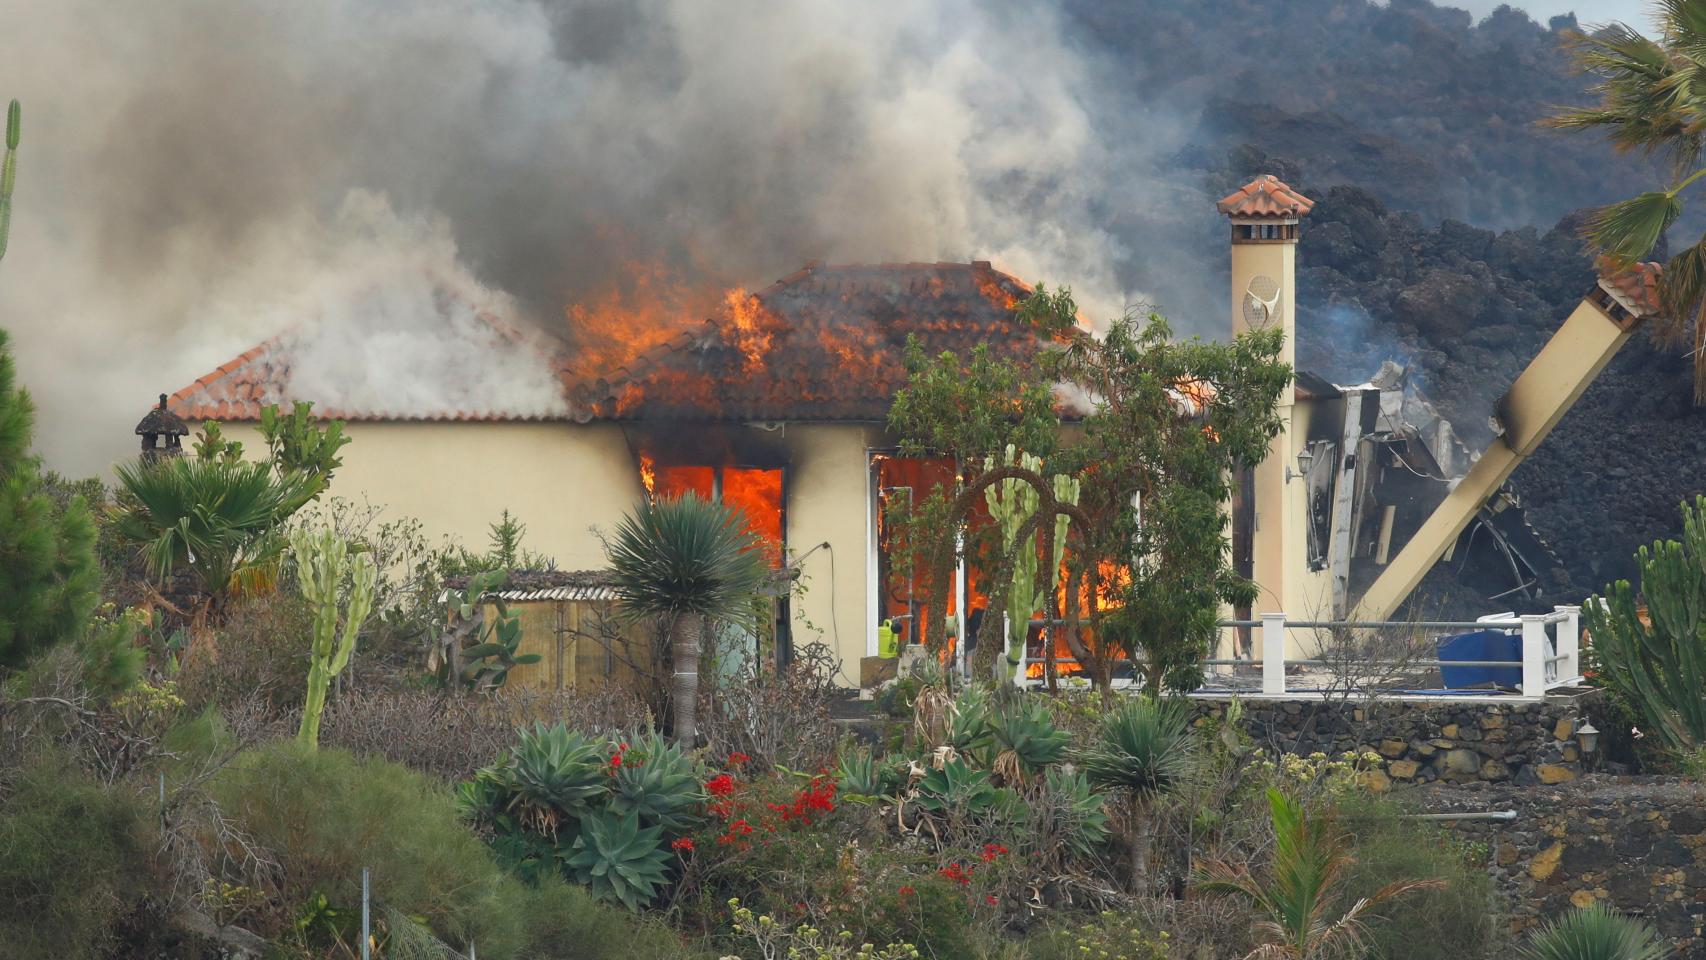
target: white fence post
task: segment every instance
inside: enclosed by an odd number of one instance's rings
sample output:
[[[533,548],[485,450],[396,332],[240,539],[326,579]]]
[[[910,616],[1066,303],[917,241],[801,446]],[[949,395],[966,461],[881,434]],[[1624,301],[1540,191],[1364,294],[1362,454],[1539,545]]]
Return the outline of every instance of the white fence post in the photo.
[[[1582,678],[1580,659],[1580,615],[1581,607],[1577,605],[1561,605],[1554,608],[1556,612],[1564,615],[1564,619],[1557,624],[1557,655],[1567,659],[1560,661],[1556,679],[1560,681],[1574,682]]]
[[[1285,692],[1285,656],[1286,650],[1284,613],[1263,613],[1260,618],[1262,625],[1262,694],[1269,696],[1282,696]]]
[[[1544,696],[1545,690],[1547,645],[1545,617],[1541,615],[1521,615],[1521,637],[1522,669],[1521,690],[1522,696],[1536,698]]]

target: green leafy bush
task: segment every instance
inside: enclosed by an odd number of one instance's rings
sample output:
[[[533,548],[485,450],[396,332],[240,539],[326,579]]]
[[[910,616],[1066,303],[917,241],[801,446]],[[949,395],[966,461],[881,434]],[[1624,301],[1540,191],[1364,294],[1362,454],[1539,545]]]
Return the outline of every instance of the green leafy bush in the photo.
[[[102,958],[108,956],[116,925],[140,905],[153,880],[152,855],[157,846],[152,808],[121,786],[103,786],[56,757],[45,757],[23,766],[0,805],[0,942],[0,957]]]
[[[1167,960],[1169,933],[1149,929],[1141,920],[1126,913],[1105,912],[1091,920],[1064,924],[1032,936],[1024,942],[1023,955],[1030,960],[1082,960],[1089,957],[1098,960]]]
[[[680,935],[659,920],[635,917],[596,901],[586,890],[551,876],[526,889],[522,912],[528,946],[522,956],[527,960],[710,960],[710,954],[683,941]]]
[[[1423,878],[1437,878],[1442,884],[1418,889],[1379,908],[1382,922],[1369,926],[1367,943],[1371,960],[1450,960],[1493,955],[1498,936],[1498,898],[1484,862],[1473,862],[1469,851],[1436,826],[1400,818],[1402,810],[1388,802],[1366,797],[1340,801],[1340,816],[1351,832],[1351,861],[1345,871],[1341,897],[1347,903],[1371,896],[1391,883]]]
[[[280,865],[273,893],[292,910],[301,910],[318,893],[340,907],[359,903],[362,868],[370,869],[374,899],[409,916],[421,917],[436,937],[464,951],[472,939],[483,957],[514,957],[523,945],[520,886],[507,879],[479,840],[460,824],[451,794],[431,779],[382,760],[360,759],[333,747],[310,752],[293,743],[278,743],[242,753],[217,776],[210,789],[225,813]],[[273,917],[275,935],[295,920],[295,916]]]

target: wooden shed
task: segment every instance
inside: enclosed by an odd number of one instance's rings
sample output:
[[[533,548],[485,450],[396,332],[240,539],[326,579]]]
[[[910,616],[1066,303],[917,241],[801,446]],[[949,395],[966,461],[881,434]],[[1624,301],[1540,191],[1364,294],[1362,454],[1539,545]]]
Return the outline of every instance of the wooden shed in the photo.
[[[539,653],[539,662],[513,667],[507,685],[560,690],[585,690],[611,683],[641,692],[647,689],[653,671],[661,668],[648,621],[621,625],[616,617],[617,598],[606,571],[514,571],[503,588],[486,598],[503,600],[510,614],[521,620],[522,636],[518,654]],[[495,604],[488,604],[485,613],[489,623],[496,615]]]

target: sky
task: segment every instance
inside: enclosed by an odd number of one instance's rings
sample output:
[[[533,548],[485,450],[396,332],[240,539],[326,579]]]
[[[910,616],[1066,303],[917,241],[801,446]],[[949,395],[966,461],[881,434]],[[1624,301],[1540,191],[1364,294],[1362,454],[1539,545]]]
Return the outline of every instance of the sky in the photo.
[[[1613,21],[1622,21],[1638,28],[1647,28],[1651,0],[1561,0],[1529,0],[1510,4],[1528,13],[1530,17],[1543,24],[1553,16],[1573,12],[1584,26]],[[1478,17],[1484,16],[1503,4],[1506,0],[1442,0],[1442,2],[1468,10]]]

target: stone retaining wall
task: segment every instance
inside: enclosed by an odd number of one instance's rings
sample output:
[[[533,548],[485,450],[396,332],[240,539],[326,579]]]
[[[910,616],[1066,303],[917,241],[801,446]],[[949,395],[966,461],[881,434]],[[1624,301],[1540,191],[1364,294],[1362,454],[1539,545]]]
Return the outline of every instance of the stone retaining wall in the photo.
[[[1678,948],[1678,958],[1706,958],[1706,786],[1675,780],[1592,775],[1559,787],[1531,787],[1486,783],[1430,787],[1410,793],[1421,809],[1436,813],[1516,810],[1517,818],[1507,821],[1481,820],[1447,821],[1444,825],[1467,840],[1487,845],[1491,871],[1507,906],[1513,932],[1573,908],[1601,901],[1620,911],[1643,916]]]
[[[1306,756],[1317,751],[1335,758],[1346,751],[1373,751],[1382,757],[1380,768],[1369,772],[1370,785],[1378,791],[1402,784],[1508,782],[1525,786],[1561,783],[1576,779],[1583,771],[1576,732],[1584,711],[1598,692],[1551,697],[1542,702],[1480,703],[1382,700],[1352,701],[1241,700],[1243,730],[1270,753]],[[1202,718],[1224,718],[1229,701],[1204,699],[1196,702]]]

